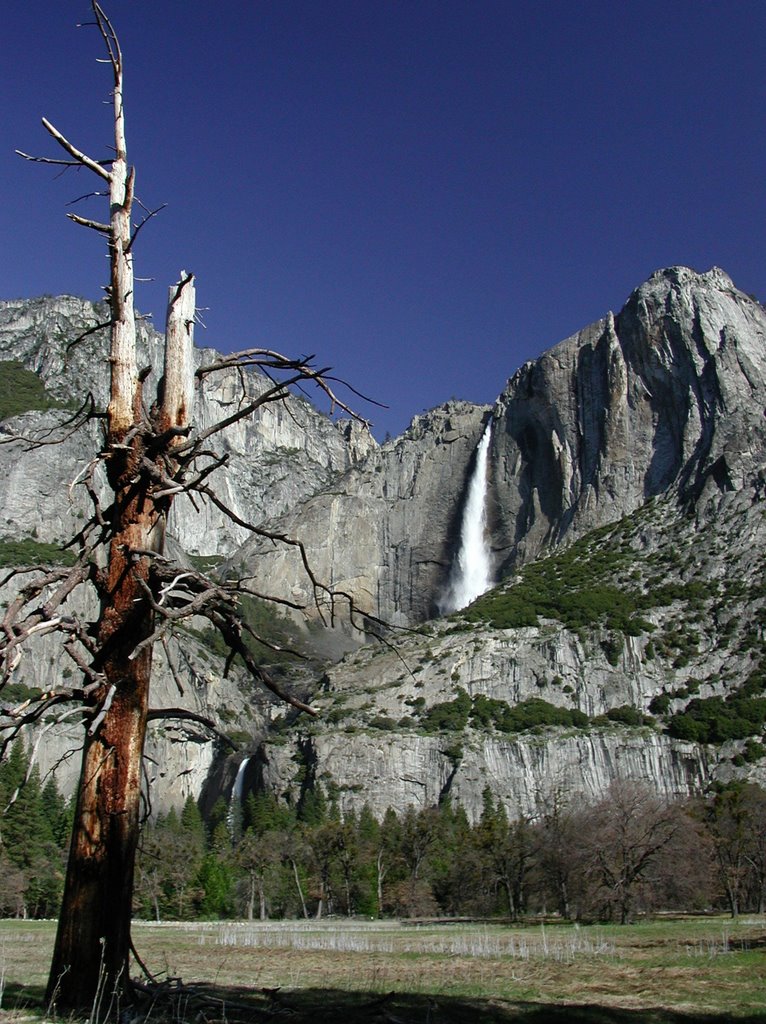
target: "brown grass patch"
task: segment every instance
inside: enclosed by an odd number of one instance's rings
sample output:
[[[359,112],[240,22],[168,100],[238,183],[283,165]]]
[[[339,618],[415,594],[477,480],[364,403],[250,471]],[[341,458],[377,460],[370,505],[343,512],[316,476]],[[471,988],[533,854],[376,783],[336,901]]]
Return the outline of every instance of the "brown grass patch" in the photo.
[[[520,927],[453,925],[413,929],[386,922],[379,927],[362,922],[276,923],[268,928],[224,925],[135,925],[135,944],[150,969],[163,979],[181,979],[186,1002],[173,1004],[176,1024],[199,1018],[207,1021],[262,1020],[284,1015],[294,1020],[391,1023],[397,1018],[407,1024],[439,1024],[552,1020],[606,1024],[754,1020],[766,1013],[766,963],[761,949],[766,927],[762,918],[734,925],[721,919],[710,921],[657,922],[624,928]],[[52,922],[0,922],[0,957],[6,988],[1,1008],[23,1013],[42,998],[54,933]]]

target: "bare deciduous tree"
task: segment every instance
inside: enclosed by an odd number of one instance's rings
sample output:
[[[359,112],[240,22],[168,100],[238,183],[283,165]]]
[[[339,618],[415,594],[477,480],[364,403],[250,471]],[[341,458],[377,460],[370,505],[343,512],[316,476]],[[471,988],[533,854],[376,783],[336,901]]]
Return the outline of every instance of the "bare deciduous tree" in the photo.
[[[615,919],[624,925],[631,920],[643,901],[644,909],[651,904],[661,857],[668,851],[680,830],[680,813],[677,807],[661,799],[644,784],[623,780],[614,780],[602,799],[587,811],[584,817],[586,875],[592,887],[591,897],[600,916]]]
[[[315,601],[333,615],[340,601],[354,622],[355,610],[349,596],[321,586],[312,573],[300,542],[252,527],[224,505],[209,482],[212,472],[227,462],[209,449],[210,437],[269,403],[284,401],[291,386],[312,382],[333,406],[355,415],[335,394],[326,371],[315,368],[310,357],[294,359],[260,347],[220,358],[194,372],[192,352],[195,311],[194,277],[184,272],[170,290],[163,376],[153,397],[145,395],[147,375],[137,364],[133,264],[135,238],[152,211],[136,226],[133,222],[136,176],[128,161],[123,98],[123,59],[115,29],[96,0],[90,2],[113,77],[113,157],[93,160],[45,119],[44,128],[66,154],[61,159],[20,155],[36,162],[86,169],[100,181],[99,197],[108,192],[109,220],[102,222],[71,213],[72,221],[105,236],[109,255],[110,398],[105,414],[88,406],[86,413],[100,416],[105,424],[102,450],[81,479],[93,502],[93,515],[71,543],[78,556],[73,567],[15,569],[4,581],[16,591],[5,613],[0,634],[1,684],[9,679],[30,639],[55,630],[82,677],[75,686],[63,685],[13,709],[3,721],[2,743],[11,743],[23,727],[38,722],[59,704],[84,708],[85,742],[65,888],[47,995],[61,1010],[91,1006],[99,991],[124,993],[127,988],[134,864],[139,825],[142,758],[148,715],[153,646],[191,615],[204,615],[262,684],[301,710],[312,710],[284,692],[255,661],[245,643],[246,627],[239,616],[237,584],[216,582],[199,572],[176,566],[166,557],[164,543],[167,518],[175,496],[185,493],[213,503],[239,525],[298,548],[314,589]],[[198,432],[190,419],[195,386],[201,387],[208,376],[228,367],[260,369],[265,375],[265,386],[242,401],[228,418]],[[80,621],[69,599],[86,584],[95,589],[99,608],[96,622]],[[94,479],[98,465],[104,466],[109,495],[105,500]]]
[[[759,787],[739,782],[733,782],[715,792],[697,808],[712,843],[716,877],[732,917],[736,918],[747,902],[747,893],[751,891],[751,906],[762,911],[766,878],[766,797]]]

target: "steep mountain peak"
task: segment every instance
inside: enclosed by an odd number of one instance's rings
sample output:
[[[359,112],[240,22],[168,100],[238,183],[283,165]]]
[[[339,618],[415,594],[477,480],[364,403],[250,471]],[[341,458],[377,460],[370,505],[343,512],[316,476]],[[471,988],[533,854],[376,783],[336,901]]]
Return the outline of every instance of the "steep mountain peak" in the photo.
[[[500,580],[537,556],[637,510],[652,496],[670,494],[683,503],[719,496],[733,488],[760,488],[760,452],[766,445],[766,314],[761,306],[734,287],[727,274],[715,268],[701,274],[683,266],[658,271],[632,294],[618,315],[609,314],[525,364],[512,376],[491,411],[494,424],[489,455],[487,511],[495,579]],[[346,475],[342,485],[292,510],[283,527],[305,538],[312,561],[326,578],[343,581],[364,608],[398,624],[419,621],[436,615],[459,539],[462,511],[476,447],[490,408],[456,401],[415,417],[409,429]],[[295,579],[281,555],[252,540],[247,549],[248,570],[270,579]]]
[[[667,281],[674,284],[697,286],[705,288],[734,288],[734,283],[728,274],[721,268],[714,266],[703,272],[697,271],[692,268],[682,265],[677,265],[658,269],[642,284],[635,291],[640,291],[653,288],[660,282]]]

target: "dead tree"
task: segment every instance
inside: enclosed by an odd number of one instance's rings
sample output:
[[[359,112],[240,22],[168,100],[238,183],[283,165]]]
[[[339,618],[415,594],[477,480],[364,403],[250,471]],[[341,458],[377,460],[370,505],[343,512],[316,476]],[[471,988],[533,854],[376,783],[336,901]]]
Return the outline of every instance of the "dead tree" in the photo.
[[[1,739],[7,745],[25,725],[38,721],[54,707],[78,701],[84,709],[85,741],[66,881],[47,995],[59,1009],[81,1009],[129,988],[128,963],[134,863],[139,827],[142,755],[148,717],[153,648],[180,622],[195,614],[205,616],[260,682],[303,711],[312,710],[283,692],[252,658],[238,609],[236,587],[172,564],[164,555],[165,526],[174,497],[183,493],[213,502],[241,526],[270,537],[242,520],[221,502],[210,483],[211,473],[226,463],[207,447],[210,436],[271,402],[283,401],[294,384],[315,383],[333,404],[354,415],[334,394],[327,372],[314,367],[310,358],[291,359],[277,352],[257,348],[222,358],[194,372],[192,350],[195,307],[193,275],[183,273],[169,295],[163,376],[152,400],[144,393],[147,375],[137,365],[133,263],[135,237],[152,212],[136,227],[132,221],[136,178],[127,156],[123,99],[123,60],[115,30],[99,4],[92,0],[92,9],[113,75],[114,155],[107,160],[91,159],[45,119],[43,125],[66,155],[55,159],[19,154],[27,159],[90,170],[108,190],[110,220],[101,222],[73,214],[70,219],[106,237],[110,261],[109,308],[111,386],[102,449],[81,481],[93,498],[93,515],[71,544],[78,553],[75,566],[58,568],[26,567],[9,574],[5,581],[16,589],[0,631],[1,682],[7,681],[31,637],[55,630],[82,677],[76,686],[65,685],[17,707],[5,719]],[[259,368],[265,375],[263,387],[222,422],[197,433],[190,418],[195,389],[211,374],[231,366]],[[350,597],[323,587],[313,576],[301,544],[288,536],[273,539],[298,546],[317,601],[332,614],[341,600],[353,622],[355,611]],[[83,622],[66,607],[71,594],[84,584],[95,588],[99,604],[97,622]],[[101,497],[93,475],[101,462],[108,482],[108,498]]]

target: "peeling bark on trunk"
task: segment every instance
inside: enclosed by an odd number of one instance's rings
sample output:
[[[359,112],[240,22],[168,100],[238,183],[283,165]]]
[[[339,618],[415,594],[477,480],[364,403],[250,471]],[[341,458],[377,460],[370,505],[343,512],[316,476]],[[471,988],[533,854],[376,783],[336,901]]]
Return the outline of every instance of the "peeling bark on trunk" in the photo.
[[[135,661],[134,680],[122,679],[108,716],[96,735],[87,739],[62,908],[49,983],[48,1000],[57,1006],[73,1008],[91,1006],[95,994],[102,990],[107,1001],[124,991],[128,983],[128,961],[135,852],[137,843],[141,761],[145,731],[150,656],[148,652]]]
[[[101,986],[106,998],[124,990],[128,982],[128,961],[135,852],[138,839],[142,760],[147,717],[152,651],[149,645],[132,658],[136,645],[151,634],[154,617],[140,583],[148,576],[148,558],[132,556],[133,551],[151,549],[159,518],[144,484],[130,482],[141,450],[138,440],[128,453],[117,451],[108,468],[115,488],[117,527],[111,542],[108,565],[99,584],[101,607],[98,629],[98,656],[93,666],[105,679],[103,692],[97,695],[99,705],[107,709],[102,721],[86,737],[66,882],[49,984],[49,999],[66,1008],[87,1006]]]

